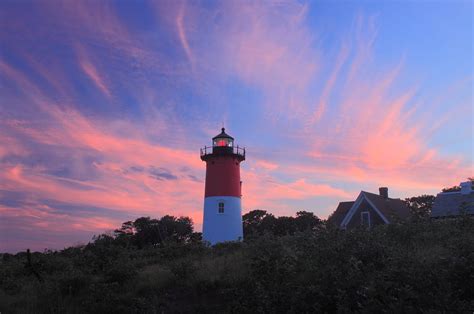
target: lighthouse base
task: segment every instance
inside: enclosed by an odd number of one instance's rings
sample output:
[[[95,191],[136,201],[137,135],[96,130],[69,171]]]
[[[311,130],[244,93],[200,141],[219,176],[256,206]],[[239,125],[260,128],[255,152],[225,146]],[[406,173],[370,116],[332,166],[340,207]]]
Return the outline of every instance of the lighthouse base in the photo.
[[[225,196],[212,196],[205,198],[204,207],[203,232],[203,239],[213,245],[217,243],[229,241],[239,241],[243,240],[241,197]]]

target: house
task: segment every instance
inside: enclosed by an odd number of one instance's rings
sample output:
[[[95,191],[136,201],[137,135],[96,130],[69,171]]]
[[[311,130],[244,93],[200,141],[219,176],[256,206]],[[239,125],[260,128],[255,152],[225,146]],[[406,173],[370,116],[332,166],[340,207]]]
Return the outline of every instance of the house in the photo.
[[[406,205],[405,202],[400,199],[388,198],[388,188],[382,186],[379,190],[379,194],[370,193],[362,190],[355,201],[347,202],[340,202],[337,208],[328,219],[328,222],[332,223],[343,229],[348,229],[363,225],[369,227],[380,224],[389,224],[400,220],[404,220],[410,217],[410,211]]]
[[[463,213],[474,215],[474,187],[473,182],[469,181],[467,182],[462,182],[458,191],[443,192],[438,194],[437,195],[434,202],[431,215],[432,218],[437,218],[457,216]]]

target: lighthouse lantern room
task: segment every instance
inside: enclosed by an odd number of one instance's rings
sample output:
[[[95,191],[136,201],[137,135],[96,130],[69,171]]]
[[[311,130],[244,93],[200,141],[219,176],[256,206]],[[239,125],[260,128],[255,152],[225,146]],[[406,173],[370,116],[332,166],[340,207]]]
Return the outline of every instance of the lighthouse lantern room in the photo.
[[[240,163],[245,160],[245,149],[234,145],[234,138],[225,133],[225,128],[222,128],[222,132],[213,138],[212,147],[205,147],[201,149],[201,159],[206,162],[206,175],[203,225],[203,239],[209,242],[213,245],[220,242],[231,241],[239,241],[243,239],[242,220],[241,194]]]

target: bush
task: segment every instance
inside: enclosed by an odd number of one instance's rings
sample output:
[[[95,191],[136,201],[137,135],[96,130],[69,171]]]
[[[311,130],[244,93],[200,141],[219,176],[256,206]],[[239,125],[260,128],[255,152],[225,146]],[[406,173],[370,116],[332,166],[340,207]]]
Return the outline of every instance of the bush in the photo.
[[[138,313],[201,312],[205,313],[254,312],[450,312],[469,312],[474,306],[474,219],[469,216],[445,220],[420,220],[411,223],[384,225],[369,230],[361,229],[342,231],[318,221],[313,217],[303,213],[304,223],[292,233],[255,232],[252,238],[244,242],[231,242],[209,247],[195,241],[179,242],[171,239],[156,246],[148,245],[141,248],[131,245],[123,245],[123,235],[118,243],[114,237],[101,236],[87,246],[66,249],[62,251],[31,254],[31,266],[26,268],[26,253],[4,254],[0,260],[0,311],[8,313]],[[32,274],[31,267],[41,275],[42,281]]]

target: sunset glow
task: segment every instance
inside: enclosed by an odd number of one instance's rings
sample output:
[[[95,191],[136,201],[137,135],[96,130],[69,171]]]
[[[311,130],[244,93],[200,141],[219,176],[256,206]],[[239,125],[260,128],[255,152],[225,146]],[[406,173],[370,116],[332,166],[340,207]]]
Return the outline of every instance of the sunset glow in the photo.
[[[130,1],[1,1],[0,14],[0,251],[59,249],[78,243],[87,243],[94,235],[112,230],[125,221],[143,216],[160,217],[166,214],[192,217],[197,230],[202,229],[205,165],[201,160],[199,148],[210,145],[222,126],[235,138],[234,145],[246,147],[246,161],[241,166],[243,212],[262,208],[276,215],[292,215],[301,210],[314,212],[319,218],[327,218],[340,201],[354,200],[361,190],[376,192],[381,185],[389,187],[390,197],[399,198],[440,192],[443,187],[452,186],[474,175],[472,1],[385,3],[374,2],[288,1],[262,2],[234,1],[146,1],[137,3]]]

